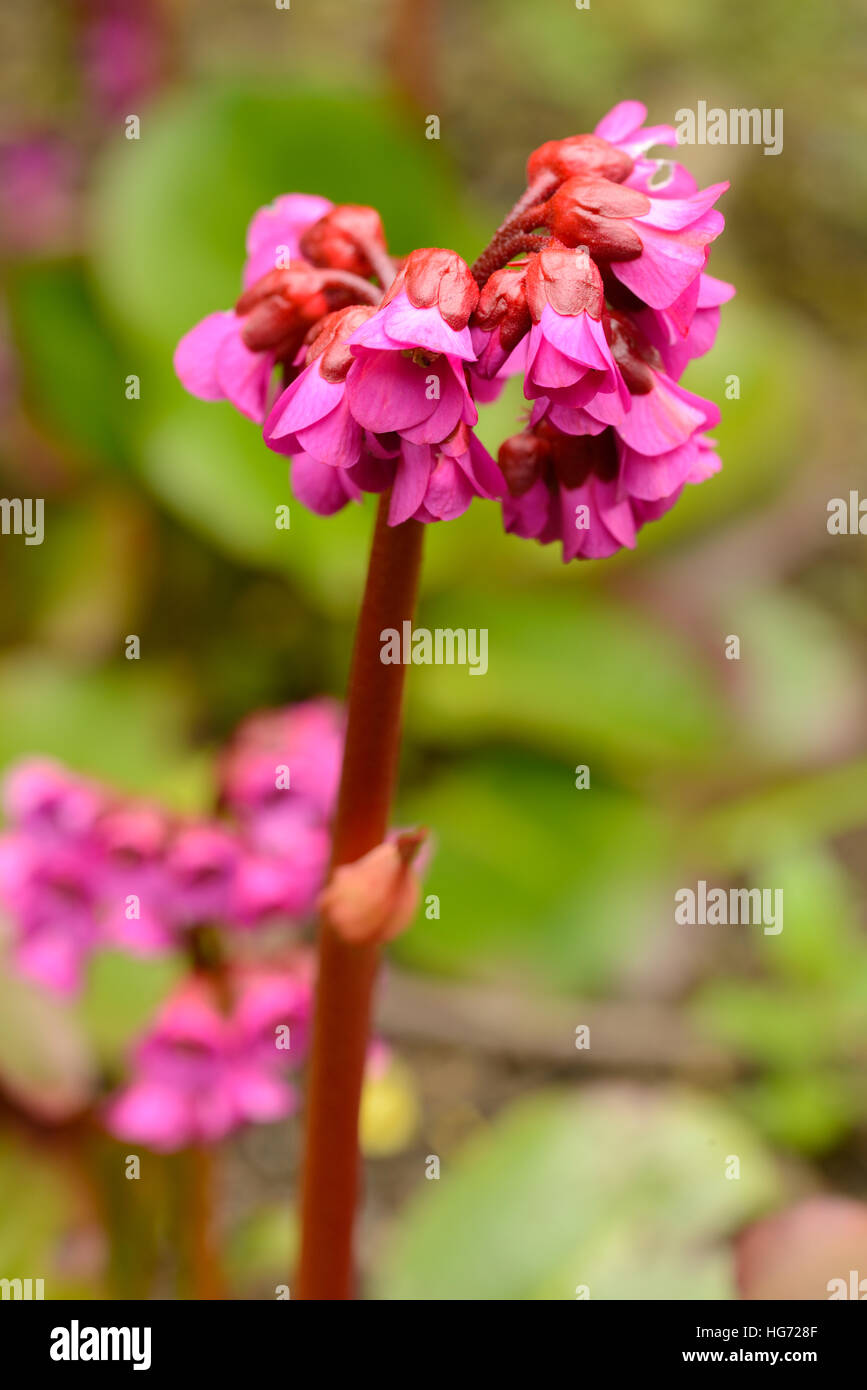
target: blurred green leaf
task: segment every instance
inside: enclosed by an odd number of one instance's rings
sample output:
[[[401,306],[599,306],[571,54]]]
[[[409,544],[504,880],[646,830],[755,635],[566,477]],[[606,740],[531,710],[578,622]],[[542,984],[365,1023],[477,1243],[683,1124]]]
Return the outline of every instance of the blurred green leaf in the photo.
[[[337,201],[373,204],[381,211],[391,247],[400,255],[417,246],[473,242],[476,234],[462,213],[453,179],[436,142],[425,141],[423,122],[411,121],[384,97],[305,89],[296,82],[279,85],[214,81],[176,96],[148,112],[141,142],[119,142],[105,161],[96,196],[94,270],[102,290],[124,328],[162,356],[197,319],[216,309],[229,307],[239,295],[246,227],[257,208],[290,191],[317,193]]]
[[[0,968],[0,1079],[3,1091],[39,1121],[53,1124],[70,1120],[85,1109],[92,1097],[96,1083],[95,1060],[89,1040],[75,1017],[72,1006],[41,989],[4,964]]]
[[[37,264],[18,267],[8,283],[8,295],[13,332],[23,365],[25,397],[39,420],[60,434],[78,452],[117,466],[127,456],[130,413],[137,405],[124,399],[126,370],[106,332],[81,268],[77,263]]]
[[[77,1015],[102,1063],[115,1068],[123,1061],[123,1053],[151,1021],[158,1006],[188,968],[179,956],[169,955],[148,958],[107,951],[96,954],[88,969],[86,987],[77,1005]]]
[[[845,1078],[826,1069],[811,1071],[773,1073],[738,1091],[737,1098],[758,1129],[772,1142],[808,1155],[822,1154],[841,1142],[857,1122],[861,1111],[857,1097]]]
[[[663,628],[614,601],[575,586],[567,594],[466,588],[422,602],[417,625],[427,627],[488,629],[488,670],[473,677],[466,666],[435,665],[413,668],[409,691],[409,725],[432,739],[445,727],[450,740],[507,737],[524,740],[577,764],[595,758],[629,781],[646,765],[698,762],[723,738],[726,718],[709,676],[683,643]]]
[[[697,819],[689,833],[690,853],[704,863],[716,864],[718,871],[740,872],[768,858],[811,850],[817,840],[867,826],[867,758],[859,758],[831,768],[765,785],[742,797],[715,806],[705,815]]]
[[[499,757],[476,757],[456,771],[441,775],[400,802],[400,822],[430,824],[434,832],[434,852],[423,893],[439,895],[441,917],[429,921],[421,912],[412,929],[394,945],[401,960],[417,968],[481,975],[508,973],[534,977],[556,988],[594,990],[611,981],[616,965],[629,958],[632,947],[647,950],[648,935],[671,907],[668,883],[674,843],[670,826],[636,799],[591,782],[590,790],[577,791],[572,767],[548,765],[505,751]]]
[[[725,1238],[777,1195],[779,1180],[771,1160],[749,1128],[725,1107],[689,1093],[668,1092],[661,1095],[625,1088],[598,1088],[571,1099],[545,1092],[514,1105],[455,1157],[443,1155],[440,1181],[423,1183],[402,1214],[374,1285],[374,1296],[382,1299],[477,1300],[575,1299],[578,1286],[587,1285],[592,1299],[730,1298],[733,1291]],[[726,1178],[732,1155],[740,1161],[740,1178]]]
[[[766,862],[756,873],[754,881],[782,889],[784,908],[784,928],[776,936],[760,935],[760,948],[768,970],[785,976],[797,983],[847,986],[852,980],[854,971],[867,967],[867,944],[860,928],[857,887],[839,860],[826,850],[818,847]]]
[[[148,672],[145,661],[129,661],[118,667],[77,671],[48,657],[29,652],[15,652],[0,663],[0,767],[20,757],[37,753],[57,758],[81,773],[93,775],[136,791],[155,792],[178,781],[183,772],[185,703],[181,687],[164,671]]]

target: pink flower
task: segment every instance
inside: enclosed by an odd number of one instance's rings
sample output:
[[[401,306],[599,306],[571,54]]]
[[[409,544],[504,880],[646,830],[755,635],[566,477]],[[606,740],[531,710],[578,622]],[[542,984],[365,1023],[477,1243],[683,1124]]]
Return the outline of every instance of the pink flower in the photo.
[[[390,525],[397,525],[410,517],[423,522],[455,519],[466,511],[474,497],[500,498],[505,495],[505,482],[500,469],[471,430],[461,425],[450,438],[437,447],[424,444],[401,443],[401,458],[392,491],[388,519]]]
[[[337,288],[326,294],[326,274],[300,260],[299,240],[304,231],[333,206],[326,199],[298,194],[278,198],[273,205],[257,210],[247,232],[247,257],[242,275],[244,290],[235,309],[209,314],[180,340],[174,355],[175,372],[189,393],[207,401],[228,400],[242,413],[260,424],[265,418],[272,375],[277,362],[292,363],[311,324],[347,297]]]
[[[317,195],[299,194],[280,195],[272,204],[259,209],[250,222],[246,237],[247,257],[244,266],[242,278],[244,290],[248,289],[272,270],[288,267],[288,263],[302,258],[300,242],[304,232],[332,209],[333,205],[330,201]]]
[[[47,759],[31,758],[14,765],[6,775],[3,788],[3,807],[10,821],[22,831],[46,841],[62,841],[87,836],[107,804],[104,792],[92,783],[71,774],[59,764]]]
[[[635,545],[637,533],[646,522],[657,519],[673,506],[685,484],[704,481],[721,467],[705,432],[720,421],[717,407],[679,386],[662,369],[658,357],[627,316],[610,311],[605,317],[614,357],[627,390],[627,408],[618,394],[598,395],[578,408],[541,398],[537,400],[528,431],[505,442],[499,459],[511,491],[504,504],[505,530],[546,543],[562,540],[564,559],[604,557]]]
[[[107,1105],[106,1125],[119,1138],[165,1152],[220,1140],[245,1123],[269,1123],[288,1116],[296,1106],[295,1091],[283,1075],[288,1063],[297,1064],[303,1055],[311,1004],[310,982],[307,972],[251,972],[229,981],[231,1001],[224,1005],[217,982],[193,975],[166,1003],[134,1052],[134,1079]]]
[[[463,365],[475,357],[468,323],[478,292],[463,261],[452,252],[435,250],[413,253],[378,310],[365,306],[349,307],[324,318],[308,350],[306,367],[279,397],[265,424],[265,442],[276,451],[294,455],[293,478],[297,494],[317,511],[329,513],[364,491],[378,492],[392,486],[389,521],[394,526],[410,517],[429,522],[461,515],[474,496],[501,497],[505,486],[496,464],[467,428],[478,420]],[[328,469],[342,476],[339,483],[329,478]],[[300,478],[296,469],[299,453],[303,461]]]
[[[40,133],[0,142],[0,244],[15,255],[26,255],[67,252],[76,237],[77,224],[76,193],[80,159],[74,147],[53,136]]]
[[[601,395],[617,392],[621,407],[628,407],[628,394],[608,345],[602,323],[604,296],[601,276],[585,249],[568,250],[554,241],[531,260],[526,273],[528,303],[532,321],[526,355],[525,394],[530,399],[541,396],[574,409]]]
[[[567,246],[585,246],[594,258],[610,265],[611,274],[648,306],[657,309],[669,308],[700,275],[706,265],[708,245],[723,231],[724,219],[712,206],[729,185],[725,182],[679,197],[659,197],[603,179],[588,179],[580,175],[563,181],[539,214],[556,237]]]
[[[689,325],[685,332],[683,328],[684,317],[678,312],[680,300],[667,310],[643,309],[635,313],[635,321],[651,345],[657,349],[667,372],[674,380],[678,380],[690,361],[704,355],[713,347],[720,321],[720,307],[735,295],[735,287],[703,272],[695,286],[694,309],[688,321]]]
[[[82,65],[87,83],[101,111],[111,117],[140,109],[139,103],[145,101],[159,82],[163,60],[163,50],[168,46],[162,32],[163,22],[160,5],[149,0],[132,7],[124,4],[122,0],[85,0]]]
[[[167,851],[165,864],[167,909],[173,921],[180,926],[190,926],[225,920],[230,917],[241,853],[237,838],[221,826],[204,822],[181,827],[173,836]]]
[[[341,706],[331,699],[323,698],[252,715],[240,724],[221,759],[219,780],[221,802],[236,814],[248,818],[277,806],[293,805],[324,821],[330,818],[334,808],[341,767],[345,721]]]
[[[467,324],[478,299],[478,290],[464,262],[453,251],[429,250],[413,252],[377,312],[357,327],[348,342],[355,361],[347,374],[346,389],[352,417],[361,427],[377,435],[395,433],[411,444],[440,444],[462,423],[473,426],[478,418],[468,387],[463,364],[476,358]]]
[[[267,404],[274,367],[282,364],[284,387],[265,418],[265,443],[291,457],[294,493],[312,510],[327,516],[369,492],[389,491],[388,522],[449,520],[462,515],[474,497],[502,498],[508,529],[543,540],[563,539],[565,555],[605,555],[634,543],[638,528],[672,506],[683,486],[716,472],[719,462],[704,435],[719,413],[677,384],[688,362],[710,350],[730,287],[706,274],[711,245],[725,224],[715,205],[728,183],[701,189],[679,162],[650,154],[654,147],[678,144],[672,125],[646,126],[646,107],[627,100],[605,115],[594,132],[545,142],[527,160],[527,186],[471,270],[456,252],[439,248],[414,250],[395,269],[377,210],[357,205],[329,206],[290,243],[309,263],[295,262],[291,284],[263,262],[232,315],[204,322],[179,349],[179,372],[194,391],[213,399],[227,395],[258,420]],[[494,401],[508,377],[518,372],[531,405],[528,431],[508,441],[498,464],[474,436],[478,402]],[[588,518],[582,527],[572,526],[573,512]]]
[[[165,854],[170,831],[168,817],[157,807],[139,803],[126,803],[114,807],[101,818],[96,828],[95,842],[100,866],[98,904],[102,941],[143,956],[168,949],[174,944],[175,937],[171,915],[169,886],[165,869]]]
[[[647,158],[647,151],[658,145],[677,146],[676,128],[666,124],[649,127],[643,126],[648,112],[642,103],[635,101],[624,101],[615,106],[595,127],[595,135],[626,154],[633,160],[633,168],[623,181],[628,185],[659,197],[681,197],[693,194],[698,186],[684,166],[672,160]]]
[[[0,836],[0,901],[13,919],[12,957],[19,970],[53,992],[63,995],[73,994],[81,984],[83,968],[99,939],[97,912],[99,879],[98,866],[91,855],[76,847],[38,839],[19,831]]]
[[[264,441],[275,451],[288,454],[302,453],[317,462],[342,469],[350,469],[360,461],[365,450],[364,431],[351,410],[347,392],[347,378],[354,363],[347,339],[376,311],[370,306],[354,306],[329,314],[322,322],[307,352],[305,367],[278,398],[265,424]]]

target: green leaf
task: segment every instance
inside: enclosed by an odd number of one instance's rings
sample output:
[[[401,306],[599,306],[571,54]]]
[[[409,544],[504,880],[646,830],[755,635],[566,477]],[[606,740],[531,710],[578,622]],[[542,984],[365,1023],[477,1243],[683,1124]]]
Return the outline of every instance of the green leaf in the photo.
[[[395,104],[382,97],[305,89],[295,82],[271,87],[261,81],[201,84],[148,111],[139,142],[118,142],[104,164],[96,192],[94,271],[120,325],[162,356],[197,319],[214,310],[231,306],[239,293],[246,227],[257,208],[290,191],[317,193],[338,201],[373,204],[382,212],[390,245],[400,254],[420,245],[456,244],[456,250],[472,251],[476,235],[461,211],[449,169],[433,143],[425,140],[423,123],[406,117]]]
[[[738,1100],[757,1127],[772,1142],[809,1155],[822,1154],[838,1145],[857,1123],[861,1110],[859,1100],[845,1078],[827,1069],[802,1072],[784,1072],[770,1075],[739,1091]]]
[[[669,824],[632,796],[592,783],[589,790],[577,790],[571,765],[557,766],[505,751],[497,757],[478,757],[428,783],[401,802],[399,822],[432,825],[435,849],[423,892],[439,896],[441,918],[429,920],[422,914],[393,948],[402,961],[417,968],[480,975],[528,975],[560,990],[574,985],[583,991],[601,988],[635,948],[647,951],[648,925],[669,916],[674,837]]]
[[[598,760],[629,782],[647,765],[703,762],[709,749],[724,737],[724,713],[709,679],[687,647],[668,632],[617,603],[574,584],[568,593],[464,589],[422,603],[417,625],[429,627],[488,629],[488,672],[471,677],[467,666],[432,665],[413,668],[409,689],[410,725],[431,738],[447,727],[450,739],[507,738],[524,740],[576,763]]]
[[[8,289],[12,329],[23,366],[25,399],[38,420],[60,434],[79,453],[117,466],[128,452],[127,438],[134,404],[124,400],[126,370],[107,334],[80,266],[74,263],[36,264],[17,268]]]
[[[599,1087],[572,1098],[546,1092],[515,1104],[456,1156],[441,1154],[441,1180],[426,1182],[402,1212],[374,1285],[374,1296],[384,1299],[479,1300],[575,1299],[578,1286],[589,1286],[590,1298],[723,1298],[732,1296],[730,1258],[720,1242],[776,1196],[778,1180],[770,1158],[745,1123],[719,1104],[685,1091],[656,1094],[636,1089]],[[739,1158],[740,1178],[731,1180],[725,1173],[732,1156]]]
[[[86,986],[77,1006],[77,1015],[100,1058],[107,1065],[117,1067],[125,1051],[150,1022],[156,1010],[173,986],[185,973],[186,965],[178,956],[169,955],[146,958],[108,951],[98,953],[89,965]]]
[[[143,662],[131,660],[119,667],[75,671],[48,658],[28,652],[19,652],[0,662],[0,766],[25,755],[40,754],[57,758],[78,771],[138,791],[158,793],[179,783],[178,759],[182,759],[185,698],[176,681],[163,671],[150,673]]]
[[[76,1019],[72,1006],[36,986],[4,963],[0,970],[0,1074],[3,1090],[40,1121],[55,1124],[74,1119],[90,1102],[96,1086],[95,1058],[89,1041]]]

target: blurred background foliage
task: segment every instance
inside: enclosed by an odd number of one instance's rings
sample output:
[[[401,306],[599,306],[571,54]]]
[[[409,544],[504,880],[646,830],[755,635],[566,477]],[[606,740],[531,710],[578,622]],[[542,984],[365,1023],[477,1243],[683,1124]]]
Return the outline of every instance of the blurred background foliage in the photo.
[[[824,1184],[867,1199],[867,941],[864,539],[827,536],[827,500],[867,486],[859,438],[863,321],[864,95],[856,80],[856,8],[616,0],[580,11],[566,1],[319,1],[282,11],[250,0],[149,0],[133,8],[86,0],[6,10],[0,23],[3,256],[0,388],[3,493],[46,498],[45,546],[0,540],[0,765],[34,751],[193,811],[210,804],[212,753],[249,710],[343,689],[372,516],[369,505],[321,520],[292,502],[290,531],[274,528],[275,507],[290,499],[284,463],[231,408],[188,399],[172,375],[172,348],[192,322],[237,297],[245,226],[255,208],[292,189],[378,205],[394,250],[444,243],[472,259],[521,188],[526,153],[545,139],[591,128],[615,101],[639,97],[657,123],[694,104],[783,108],[783,155],[737,146],[694,146],[686,156],[700,182],[732,179],[712,271],[738,284],[712,355],[690,368],[686,384],[720,402],[723,473],[642,534],[638,550],[598,565],[563,567],[556,553],[504,535],[493,504],[428,531],[421,625],[489,628],[490,668],[483,680],[446,666],[412,671],[398,820],[432,825],[438,847],[427,882],[442,908],[395,945],[380,1026],[401,1060],[365,1103],[370,1179],[364,1239],[372,1297],[569,1298],[585,1283],[595,1298],[732,1296],[729,1238],[750,1217]],[[177,967],[101,960],[82,1003],[60,1010],[5,979],[0,1081],[8,1123],[0,1154],[0,1186],[22,1198],[2,1219],[0,1275],[53,1270],[53,1292],[153,1291],[172,1240],[165,1193],[183,1193],[181,1161],[151,1160],[149,1183],[118,1185],[118,1157],[79,1120],[98,1068],[114,1071]],[[244,1137],[225,1155],[225,1223],[236,1289],[263,1297],[286,1271],[295,1126]],[[674,926],[673,893],[696,882],[784,888],[784,932]],[[521,400],[513,390],[482,413],[489,446],[513,431]],[[99,48],[100,22],[125,14],[118,50]],[[575,1050],[575,1026],[592,1021],[592,1049]],[[141,636],[141,661],[124,660],[126,634]],[[441,1157],[440,1182],[424,1181],[425,1155]],[[141,139],[124,138],[126,115],[141,117]],[[740,661],[723,658],[728,635],[740,636]],[[425,139],[427,115],[440,116],[441,140]],[[124,398],[128,374],[141,378],[140,400]],[[577,765],[590,766],[591,789],[575,789]],[[740,1181],[723,1176],[730,1154],[741,1157]]]

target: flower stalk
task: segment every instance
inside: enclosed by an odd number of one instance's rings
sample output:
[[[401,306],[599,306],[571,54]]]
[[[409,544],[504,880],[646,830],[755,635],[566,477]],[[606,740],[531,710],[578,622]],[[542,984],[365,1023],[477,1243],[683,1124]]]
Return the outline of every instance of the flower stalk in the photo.
[[[369,1030],[372,994],[381,948],[375,943],[351,944],[340,938],[323,916],[319,931],[319,958],[308,1088],[302,1200],[301,1254],[293,1296],[306,1300],[347,1300],[354,1296],[353,1236],[360,1175],[358,1116]],[[358,622],[347,699],[347,732],[332,851],[332,870],[358,859],[384,841],[399,758],[404,666],[381,662],[381,632],[413,618],[421,563],[423,525],[411,519],[398,526],[388,526],[389,494],[380,498],[365,589]]]

